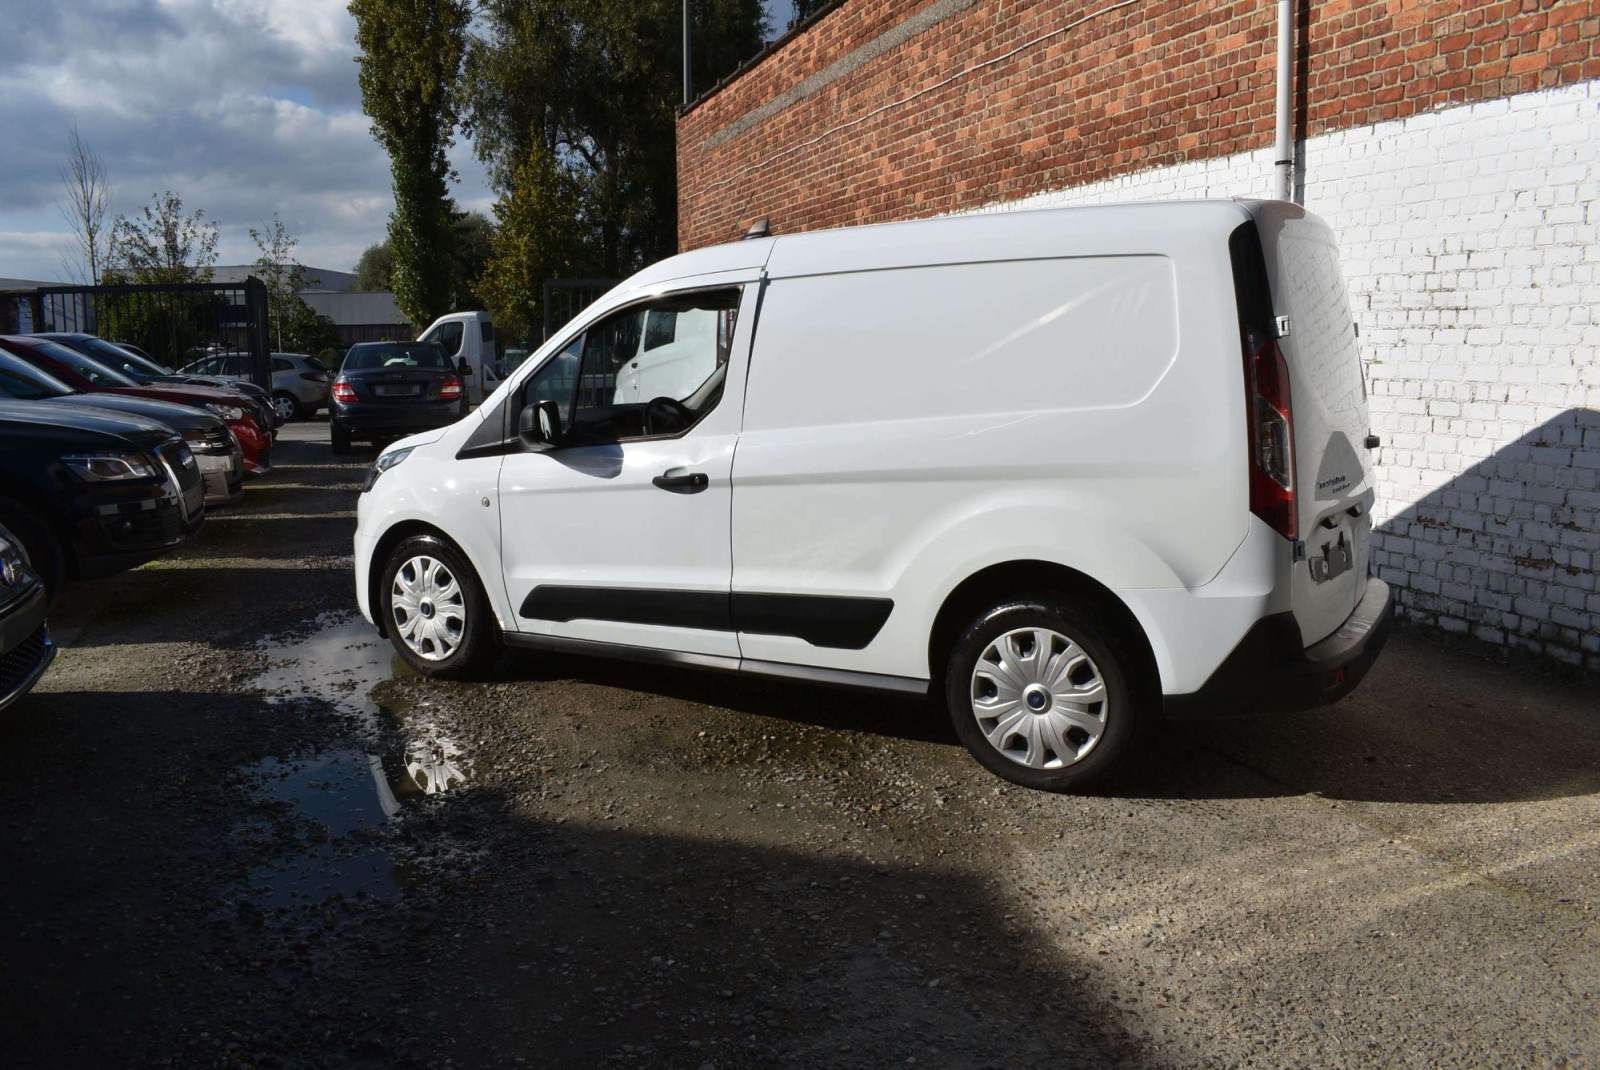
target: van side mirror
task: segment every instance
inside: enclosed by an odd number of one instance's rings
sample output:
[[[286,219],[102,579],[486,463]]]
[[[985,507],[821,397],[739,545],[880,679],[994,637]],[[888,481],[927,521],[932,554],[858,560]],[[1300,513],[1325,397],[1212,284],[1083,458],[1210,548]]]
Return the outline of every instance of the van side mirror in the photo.
[[[459,361],[457,369],[458,374],[462,376],[471,376],[472,370],[469,360],[463,356]]]
[[[542,451],[551,449],[558,445],[561,433],[560,409],[556,402],[547,400],[528,405],[521,411],[519,419],[519,438],[531,449]]]

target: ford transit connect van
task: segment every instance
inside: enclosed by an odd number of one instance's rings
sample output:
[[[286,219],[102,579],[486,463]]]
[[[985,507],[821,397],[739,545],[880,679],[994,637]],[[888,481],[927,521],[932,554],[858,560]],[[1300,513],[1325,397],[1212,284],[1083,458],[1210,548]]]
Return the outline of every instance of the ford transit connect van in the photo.
[[[1364,382],[1334,238],[1324,223],[1290,203],[1224,201],[1065,209],[932,220],[753,240],[674,256],[623,282],[537,351],[472,414],[452,426],[400,441],[374,461],[360,504],[355,553],[360,609],[423,674],[470,676],[506,645],[658,661],[917,695],[943,706],[972,755],[997,774],[1031,787],[1070,791],[1106,781],[1165,708],[1288,709],[1334,700],[1353,688],[1374,660],[1391,624],[1390,591],[1367,573],[1373,488]]]

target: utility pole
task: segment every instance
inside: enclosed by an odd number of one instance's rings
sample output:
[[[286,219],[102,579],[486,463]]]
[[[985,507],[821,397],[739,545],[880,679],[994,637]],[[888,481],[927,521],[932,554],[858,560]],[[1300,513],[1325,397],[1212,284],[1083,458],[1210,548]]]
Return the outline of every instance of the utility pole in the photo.
[[[683,0],[682,45],[683,77],[683,98],[682,104],[685,109],[692,103],[693,96],[691,60],[691,31],[690,0]]]

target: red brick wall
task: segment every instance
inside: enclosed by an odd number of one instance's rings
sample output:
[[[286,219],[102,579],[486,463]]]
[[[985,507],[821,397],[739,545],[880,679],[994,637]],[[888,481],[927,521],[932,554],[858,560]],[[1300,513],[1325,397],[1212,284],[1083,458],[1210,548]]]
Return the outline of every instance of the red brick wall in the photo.
[[[1276,7],[1272,0],[1149,0],[1096,16],[1108,0],[981,0],[729,139],[726,127],[924,9],[935,0],[849,0],[692,109],[677,124],[681,249],[734,239],[755,219],[769,216],[777,233],[933,215],[1097,181],[1119,173],[1268,147],[1273,139]],[[1400,118],[1422,111],[1600,78],[1600,0],[1325,0],[1301,3],[1305,136]],[[1088,14],[1083,24],[935,89],[944,79],[1009,52]],[[916,99],[873,116],[874,110],[923,90]]]

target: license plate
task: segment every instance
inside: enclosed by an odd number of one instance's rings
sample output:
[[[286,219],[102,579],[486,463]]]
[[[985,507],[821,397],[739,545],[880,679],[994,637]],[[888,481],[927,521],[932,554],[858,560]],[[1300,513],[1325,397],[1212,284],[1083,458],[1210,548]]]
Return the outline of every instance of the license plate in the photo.
[[[422,387],[418,384],[375,384],[374,391],[376,396],[385,397],[412,397],[420,395]]]

